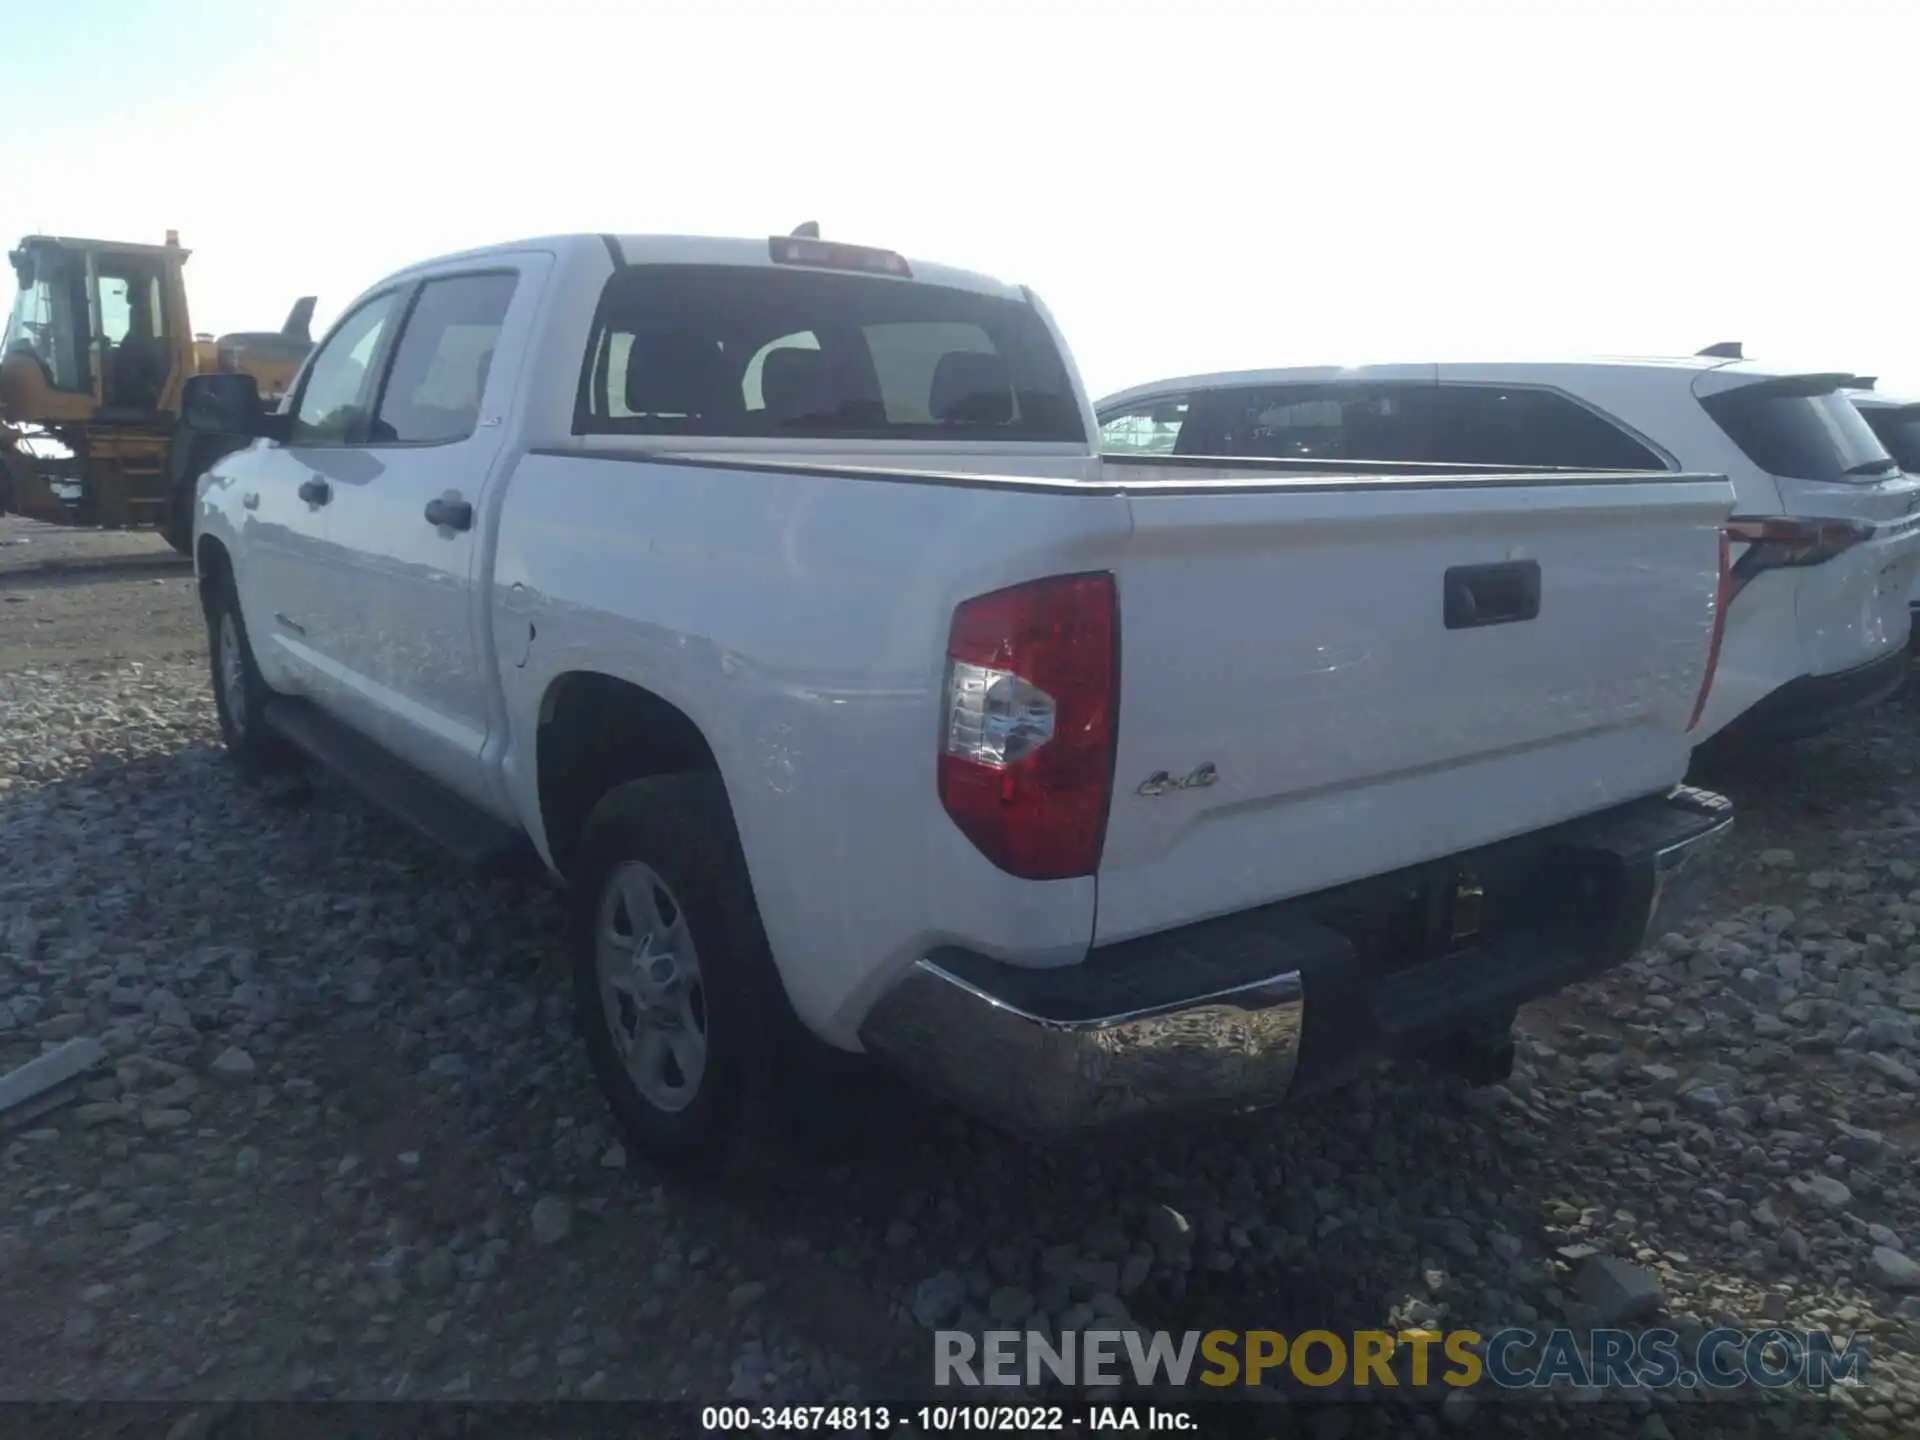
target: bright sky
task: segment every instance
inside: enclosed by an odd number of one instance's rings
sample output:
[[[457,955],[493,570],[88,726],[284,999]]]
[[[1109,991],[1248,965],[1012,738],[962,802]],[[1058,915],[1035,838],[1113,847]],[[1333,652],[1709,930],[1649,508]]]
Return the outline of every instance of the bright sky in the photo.
[[[383,273],[437,253],[515,237],[572,230],[765,235],[818,219],[825,234],[1030,283],[1052,307],[1095,394],[1171,373],[1269,365],[1687,351],[1739,339],[1752,357],[1881,375],[1882,389],[1920,392],[1920,2],[1585,0],[1099,4],[801,1],[430,6],[417,0],[235,7],[229,0],[94,0],[72,5],[0,0],[9,58],[0,92],[0,239],[39,230],[148,241],[181,231],[196,330],[277,328],[296,294],[319,294],[318,327]]]

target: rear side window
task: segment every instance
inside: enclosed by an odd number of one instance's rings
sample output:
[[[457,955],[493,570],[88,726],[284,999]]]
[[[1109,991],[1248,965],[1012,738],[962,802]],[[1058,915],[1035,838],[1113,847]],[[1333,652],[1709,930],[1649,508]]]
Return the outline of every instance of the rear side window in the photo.
[[[1224,389],[1196,397],[1178,443],[1180,454],[1238,457],[1420,461],[1427,459],[1428,435],[1423,390],[1430,387],[1403,385],[1307,385]]]
[[[1890,474],[1898,467],[1853,403],[1833,389],[1817,394],[1796,393],[1791,382],[1762,382],[1702,398],[1701,405],[1751,462],[1772,475],[1823,482],[1864,481]]]
[[[1161,455],[1175,453],[1190,410],[1188,399],[1183,396],[1164,398],[1118,412],[1110,411],[1101,417],[1100,446],[1103,452],[1112,454]]]
[[[1024,440],[1087,443],[1080,409],[1063,360],[1032,305],[929,283],[782,268],[660,265],[630,267],[608,281],[585,368],[575,432],[750,437],[939,440]]]
[[[1435,387],[1432,427],[1432,458],[1439,463],[1600,470],[1666,470],[1666,464],[1648,448],[1608,420],[1562,394],[1536,388],[1441,384]]]
[[[1920,406],[1908,407],[1861,407],[1859,412],[1884,447],[1904,471],[1920,475]]]
[[[515,288],[516,276],[508,272],[435,279],[424,284],[404,324],[370,434],[371,443],[442,443],[464,439],[475,430],[494,351]]]

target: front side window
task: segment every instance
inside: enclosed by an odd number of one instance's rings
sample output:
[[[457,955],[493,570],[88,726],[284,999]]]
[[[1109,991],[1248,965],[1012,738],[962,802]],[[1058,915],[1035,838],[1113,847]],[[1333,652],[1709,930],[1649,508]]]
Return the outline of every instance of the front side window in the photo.
[[[345,319],[312,358],[291,422],[289,444],[334,445],[346,443],[355,436],[365,415],[372,366],[399,298],[398,292],[387,292],[366,302]]]
[[[576,432],[891,440],[1016,440],[1086,442],[1079,404],[1062,359],[1037,311],[1025,302],[929,283],[783,267],[643,265],[622,270],[608,282],[584,375]]]
[[[463,439],[475,430],[495,347],[515,289],[516,277],[510,273],[452,277],[426,282],[404,324],[369,437],[373,443],[441,443]]]
[[[1702,398],[1702,407],[1751,462],[1771,475],[1822,482],[1872,482],[1900,468],[1850,400],[1831,388],[1805,393],[1819,382],[1800,384],[1787,380],[1761,382]]]
[[[1165,455],[1175,453],[1189,412],[1189,401],[1183,396],[1161,399],[1117,412],[1109,411],[1101,417],[1100,446],[1104,453],[1120,455]]]
[[[20,288],[8,322],[5,347],[8,352],[32,356],[42,364],[47,379],[53,388],[75,392],[88,390],[90,383],[87,355],[87,313],[85,271],[75,258],[59,250],[38,250],[18,260]]]
[[[1432,429],[1434,461],[1451,464],[1604,470],[1663,470],[1669,467],[1652,451],[1605,418],[1563,394],[1536,388],[1494,385],[1442,385],[1436,387]]]
[[[1422,461],[1429,457],[1423,387],[1396,384],[1235,387],[1196,398],[1177,445],[1181,454],[1263,458]]]
[[[1914,474],[1920,474],[1920,406],[1878,406],[1859,408],[1863,418],[1902,470]]]

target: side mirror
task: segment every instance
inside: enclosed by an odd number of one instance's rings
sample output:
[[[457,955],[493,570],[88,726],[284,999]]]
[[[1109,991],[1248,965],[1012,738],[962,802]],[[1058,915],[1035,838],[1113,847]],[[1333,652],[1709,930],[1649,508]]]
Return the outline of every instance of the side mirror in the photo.
[[[281,417],[266,410],[261,401],[256,377],[245,373],[221,373],[191,376],[182,387],[181,422],[194,430],[237,436],[277,438],[282,427],[276,424]]]

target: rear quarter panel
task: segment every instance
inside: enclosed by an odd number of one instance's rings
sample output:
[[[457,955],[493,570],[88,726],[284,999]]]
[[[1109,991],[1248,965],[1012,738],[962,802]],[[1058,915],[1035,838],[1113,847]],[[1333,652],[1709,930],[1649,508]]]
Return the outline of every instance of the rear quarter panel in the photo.
[[[1094,924],[1094,879],[1036,883],[1013,879],[986,862],[945,815],[935,789],[945,651],[952,610],[961,599],[1037,576],[1108,565],[1129,528],[1125,500],[1109,494],[1047,494],[991,485],[959,487],[533,453],[518,463],[502,502],[491,591],[509,733],[504,769],[516,807],[543,848],[533,737],[546,690],[568,672],[596,672],[635,683],[677,706],[706,734],[727,786],[766,931],[797,1012],[825,1038],[851,1047],[868,1003],[902,969],[937,944],[954,943],[1029,963],[1073,963],[1084,955]],[[521,614],[500,608],[514,585]]]

